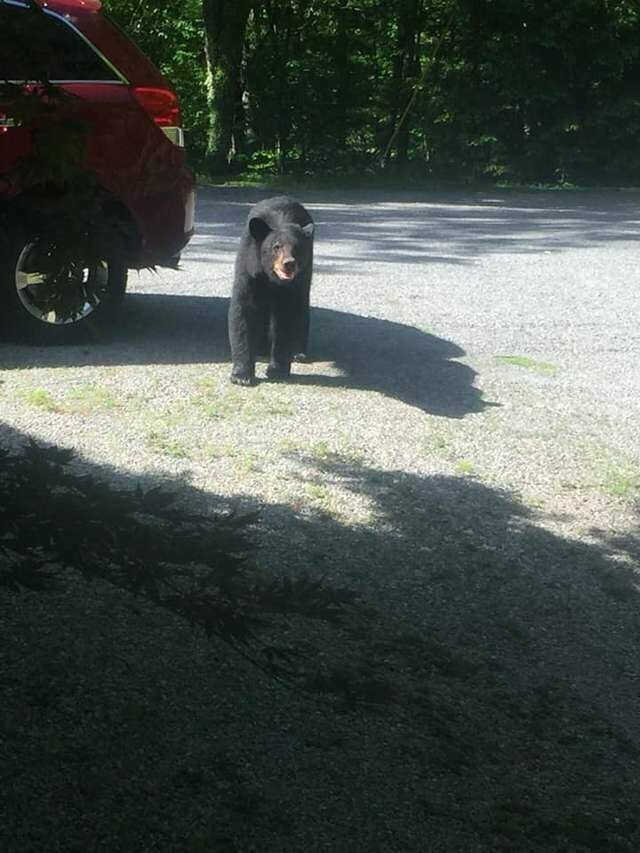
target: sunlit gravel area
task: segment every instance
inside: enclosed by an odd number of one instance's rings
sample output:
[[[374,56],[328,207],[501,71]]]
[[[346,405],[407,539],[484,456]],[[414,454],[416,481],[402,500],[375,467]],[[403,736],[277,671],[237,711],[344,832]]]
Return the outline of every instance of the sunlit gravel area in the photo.
[[[0,429],[4,444],[16,448],[28,438],[76,449],[76,468],[129,488],[164,483],[198,511],[257,510],[258,567],[275,575],[304,573],[357,591],[369,611],[364,624],[316,629],[320,657],[349,678],[365,667],[385,694],[353,708],[287,689],[179,621],[106,586],[73,583],[54,593],[0,591],[0,849],[5,853],[105,851],[179,853],[430,853],[434,851],[637,851],[640,847],[640,293],[638,193],[576,192],[433,194],[314,191],[299,197],[317,221],[310,364],[296,365],[292,382],[232,387],[225,319],[237,244],[248,209],[264,191],[213,187],[200,190],[196,233],[178,270],[132,272],[121,324],[112,338],[62,348],[0,343]]]

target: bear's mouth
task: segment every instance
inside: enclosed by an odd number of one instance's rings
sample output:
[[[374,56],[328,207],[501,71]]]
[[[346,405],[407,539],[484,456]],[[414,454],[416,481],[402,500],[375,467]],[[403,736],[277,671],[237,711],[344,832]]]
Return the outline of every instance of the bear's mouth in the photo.
[[[277,277],[281,280],[286,281],[290,281],[294,279],[297,273],[297,265],[294,263],[290,263],[282,266],[278,265],[274,265],[273,270]]]

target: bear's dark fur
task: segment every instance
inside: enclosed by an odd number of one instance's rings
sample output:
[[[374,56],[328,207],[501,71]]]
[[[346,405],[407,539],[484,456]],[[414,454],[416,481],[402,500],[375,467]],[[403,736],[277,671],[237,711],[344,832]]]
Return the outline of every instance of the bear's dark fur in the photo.
[[[308,211],[292,198],[281,196],[261,201],[250,210],[237,255],[234,281],[228,317],[229,335],[233,363],[230,381],[240,385],[254,385],[256,356],[262,349],[266,335],[269,341],[269,364],[266,372],[267,378],[280,379],[289,377],[292,360],[306,361],[309,326],[309,298],[312,272],[314,223]]]

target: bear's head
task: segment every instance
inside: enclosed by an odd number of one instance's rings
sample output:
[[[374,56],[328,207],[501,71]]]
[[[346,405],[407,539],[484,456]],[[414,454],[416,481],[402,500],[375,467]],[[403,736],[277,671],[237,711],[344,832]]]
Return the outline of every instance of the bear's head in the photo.
[[[293,223],[284,223],[273,229],[266,221],[259,217],[252,217],[249,222],[249,230],[258,245],[262,268],[272,282],[279,284],[287,284],[293,282],[300,273],[309,268],[312,256],[312,240],[314,228],[313,222],[303,226]]]

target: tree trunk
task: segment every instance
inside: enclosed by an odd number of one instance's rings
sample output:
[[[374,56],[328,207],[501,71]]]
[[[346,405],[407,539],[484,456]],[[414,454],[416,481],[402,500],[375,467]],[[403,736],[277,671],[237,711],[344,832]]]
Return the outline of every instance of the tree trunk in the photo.
[[[398,164],[405,164],[408,158],[410,125],[407,120],[402,121],[404,111],[412,96],[413,88],[420,75],[420,66],[418,50],[422,26],[422,0],[400,0],[398,13],[396,45],[393,57],[389,139],[393,141]],[[400,120],[402,124],[398,127]]]
[[[242,122],[243,118],[238,106],[242,102],[241,73],[245,35],[252,0],[203,0],[203,14],[205,26],[205,47],[207,66],[207,92],[210,115],[207,154],[208,167],[214,172],[227,172],[242,133],[234,133],[237,122]]]

